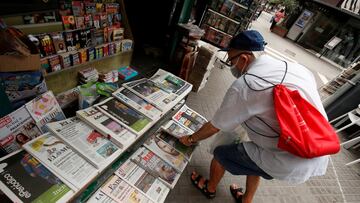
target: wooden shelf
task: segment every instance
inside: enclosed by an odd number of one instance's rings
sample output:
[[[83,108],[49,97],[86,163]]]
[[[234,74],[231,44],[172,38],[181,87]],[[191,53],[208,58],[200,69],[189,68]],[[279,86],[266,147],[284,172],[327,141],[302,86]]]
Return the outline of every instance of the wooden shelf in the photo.
[[[229,20],[237,24],[239,24],[241,23],[229,17],[214,10],[210,8],[208,10],[216,14],[228,19]]]

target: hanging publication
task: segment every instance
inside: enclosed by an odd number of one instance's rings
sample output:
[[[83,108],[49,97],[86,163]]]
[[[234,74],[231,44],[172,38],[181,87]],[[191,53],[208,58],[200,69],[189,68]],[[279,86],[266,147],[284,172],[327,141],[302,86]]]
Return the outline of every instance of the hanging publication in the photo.
[[[161,126],[162,130],[177,138],[178,139],[184,136],[187,136],[193,134],[193,131],[191,131],[188,129],[186,129],[181,125],[172,120],[170,120],[163,126]]]
[[[128,104],[132,107],[150,118],[155,121],[159,120],[163,114],[160,110],[142,98],[138,96],[134,93],[127,89],[122,87],[113,93],[113,96],[119,100],[123,101],[123,102]]]
[[[175,187],[175,185],[180,177],[180,175],[175,168],[170,165],[159,157],[153,152],[143,147],[141,147],[134,153],[130,159],[136,163],[148,172],[152,174],[152,175],[161,179],[168,187],[173,188]]]
[[[153,202],[136,189],[133,187],[116,175],[113,175],[107,180],[101,188],[101,191],[105,194],[110,197],[114,200],[119,203],[149,203]]]
[[[49,91],[45,93],[29,102],[25,105],[27,110],[28,110],[33,119],[35,120],[36,124],[43,133],[48,132],[48,130],[46,126],[47,123],[62,120],[66,118],[64,114],[55,97],[51,91]]]
[[[159,138],[170,146],[175,149],[179,152],[183,154],[187,160],[190,160],[192,156],[193,152],[195,148],[195,145],[189,146],[187,146],[181,143],[178,138],[175,137],[163,131],[160,131],[157,135],[158,139]]]
[[[131,185],[140,190],[140,191],[154,202],[164,202],[168,193],[170,191],[168,187],[161,181],[146,171],[135,163],[130,160],[128,160],[124,163],[123,163],[115,173],[117,175]]]
[[[178,95],[183,97],[187,95],[191,90],[192,89],[192,85],[191,84],[172,74],[168,72],[161,69],[157,69],[159,70],[149,79],[152,81],[160,88],[165,91],[169,93],[174,93]]]
[[[74,152],[71,148],[49,132],[40,136],[24,145],[24,149],[39,160],[43,164],[50,170],[55,174],[74,191],[78,191],[94,178],[98,172],[95,168],[80,156]]]
[[[205,118],[198,113],[191,109],[186,105],[185,105],[171,118],[175,121],[180,124],[187,129],[194,132],[198,131],[207,121]]]
[[[109,98],[103,102],[96,105],[97,108],[99,109],[108,116],[113,119],[118,121],[123,125],[127,127],[130,130],[138,135],[142,135],[144,132],[150,128],[152,124],[152,120],[129,106],[125,103],[117,100],[114,98]]]
[[[48,124],[49,129],[57,136],[76,151],[82,156],[86,159],[98,169],[106,168],[106,166],[120,155],[122,151],[114,144],[88,125],[77,118],[73,117],[65,120],[51,123]]]
[[[9,197],[11,201],[16,202],[50,203],[61,202],[68,202],[73,195],[75,193],[37,160],[23,150],[19,150],[5,157],[0,160],[0,187],[3,193]]]
[[[87,202],[88,203],[116,203],[116,201],[115,201],[111,198],[102,192],[100,188],[99,190],[98,190],[91,196]]]
[[[124,151],[130,145],[135,142],[137,136],[121,125],[120,123],[104,114],[104,113],[93,107],[89,107],[89,108],[82,110],[77,111],[77,116],[82,120],[97,130],[102,134],[105,136],[118,146]]]
[[[30,140],[42,134],[38,128],[28,112],[25,108],[26,107],[22,107],[17,110],[5,116],[0,119],[0,157],[4,156],[20,149],[21,149],[21,146]]]
[[[185,156],[172,147],[170,146],[159,138],[157,137],[158,131],[156,134],[152,136],[144,142],[144,146],[155,153],[157,155],[162,159],[175,168],[177,171],[182,172],[184,169],[187,163]]]

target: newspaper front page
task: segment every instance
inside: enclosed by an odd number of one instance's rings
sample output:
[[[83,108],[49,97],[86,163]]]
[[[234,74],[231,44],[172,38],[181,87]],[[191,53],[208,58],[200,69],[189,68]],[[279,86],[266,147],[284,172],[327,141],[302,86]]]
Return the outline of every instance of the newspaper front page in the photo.
[[[184,128],[183,126],[172,120],[169,120],[165,125],[161,126],[162,130],[164,130],[166,132],[179,139],[180,138],[184,136],[187,136],[193,134],[194,132],[189,130],[189,129]]]
[[[175,121],[187,129],[194,132],[198,131],[207,121],[205,118],[195,111],[191,109],[186,105],[182,105],[184,106],[171,118]]]
[[[187,160],[190,160],[195,149],[195,145],[189,146],[187,146],[181,143],[178,138],[175,137],[163,131],[160,131],[156,136],[179,152],[183,154]]]
[[[174,93],[182,97],[186,96],[191,90],[193,86],[189,83],[174,75],[173,74],[161,69],[157,69],[159,70],[149,79],[151,80],[160,88],[165,91],[169,93]]]

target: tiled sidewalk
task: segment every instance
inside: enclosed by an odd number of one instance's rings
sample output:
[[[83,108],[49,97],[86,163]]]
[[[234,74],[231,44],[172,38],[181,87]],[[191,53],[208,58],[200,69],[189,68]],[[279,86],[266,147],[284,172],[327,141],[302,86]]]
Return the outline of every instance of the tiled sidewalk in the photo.
[[[325,176],[313,178],[305,183],[298,185],[290,185],[285,182],[274,180],[268,181],[263,179],[261,182],[253,203],[263,202],[264,203],[315,203],[344,202],[360,202],[360,165],[353,167],[346,167],[345,163],[352,159],[347,155],[349,154],[346,150],[342,150],[342,152],[332,157],[328,170]],[[245,178],[241,176],[236,176],[226,173],[217,190],[217,197],[211,201],[207,199],[194,187],[190,181],[190,174],[195,169],[200,173],[206,176],[209,176],[209,167],[212,157],[207,151],[209,144],[213,138],[209,138],[209,140],[203,141],[196,151],[191,162],[186,169],[175,188],[170,193],[166,201],[168,203],[178,202],[183,203],[217,202],[221,203],[234,202],[229,191],[229,186],[232,182],[245,186]],[[205,88],[197,93],[191,93],[187,101],[189,106],[203,115],[210,120],[222,101],[227,89],[234,80],[229,70],[225,69],[214,68],[211,74],[208,82]]]

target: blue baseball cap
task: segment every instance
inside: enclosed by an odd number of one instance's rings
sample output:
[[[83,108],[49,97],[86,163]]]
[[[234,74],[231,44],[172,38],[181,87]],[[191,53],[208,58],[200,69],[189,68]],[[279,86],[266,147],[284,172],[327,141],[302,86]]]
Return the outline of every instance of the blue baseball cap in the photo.
[[[230,42],[228,46],[228,47],[222,49],[219,51],[229,51],[230,49],[234,49],[246,51],[263,51],[266,44],[267,44],[262,36],[258,31],[254,30],[246,30],[233,37]]]

